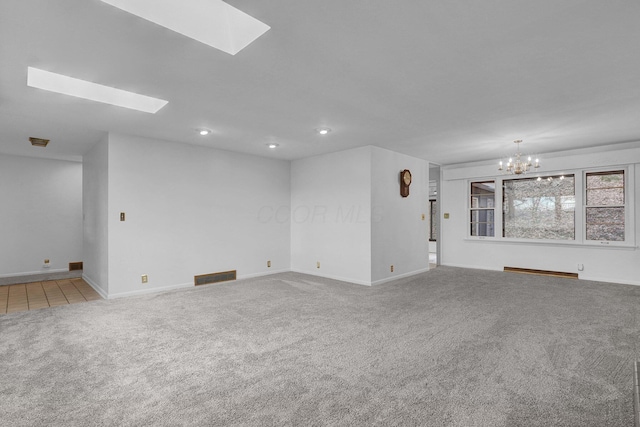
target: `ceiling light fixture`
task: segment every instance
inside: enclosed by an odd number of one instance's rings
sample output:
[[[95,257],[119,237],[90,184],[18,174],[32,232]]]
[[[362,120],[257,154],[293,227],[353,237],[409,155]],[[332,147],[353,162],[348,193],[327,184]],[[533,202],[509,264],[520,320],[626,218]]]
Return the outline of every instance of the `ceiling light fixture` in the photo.
[[[331,129],[326,127],[322,127],[324,128],[319,128],[315,130],[321,135],[327,135],[330,131],[331,133]]]
[[[168,103],[168,101],[134,93],[116,88],[110,87],[31,67],[28,67],[27,74],[27,85],[31,87],[62,94],[121,107],[154,114]]]
[[[211,132],[211,130],[207,129],[199,129],[198,131],[199,135],[204,136],[209,135]]]
[[[266,24],[238,9],[220,0],[191,0],[187,2],[179,0],[101,0],[104,2],[129,13],[220,50],[229,54],[234,55],[243,49],[271,28]]]
[[[270,149],[274,149],[278,147],[280,145],[276,143],[268,143],[267,145]]]
[[[515,161],[513,158],[509,158],[506,167],[506,173],[511,174],[517,174],[515,175],[526,174],[530,169],[532,165],[535,169],[540,167],[539,159],[535,158],[535,164],[532,164],[532,159],[530,156],[525,160],[522,159],[522,155],[520,151],[519,144],[522,143],[522,140],[515,140],[514,142],[517,146],[515,157]],[[503,171],[504,169],[503,165],[503,161],[500,161],[498,170]]]

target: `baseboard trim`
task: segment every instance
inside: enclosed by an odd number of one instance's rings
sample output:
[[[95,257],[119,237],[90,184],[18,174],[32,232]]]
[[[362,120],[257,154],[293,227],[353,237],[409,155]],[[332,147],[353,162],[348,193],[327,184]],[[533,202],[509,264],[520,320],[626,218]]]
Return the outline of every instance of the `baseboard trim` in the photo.
[[[410,272],[383,279],[375,281],[370,285],[374,286],[378,285],[395,281],[404,278],[413,276],[424,273],[430,270],[430,268],[426,268],[418,270],[417,270]]]
[[[23,273],[7,275],[0,275],[0,285],[8,285],[47,281],[52,280],[61,280],[81,277],[82,271],[70,271],[67,269],[63,269],[50,270],[43,272],[42,271],[31,273]]]
[[[255,278],[273,275],[276,274],[291,272],[293,270],[287,269],[282,269],[278,270],[274,270],[267,272],[262,272],[243,275],[239,275],[237,278],[237,281],[240,280],[250,279]]]
[[[586,276],[582,274],[580,276],[580,280],[593,281],[610,283],[617,284],[640,286],[640,281],[627,280],[621,279],[613,280],[610,278],[605,278]]]
[[[16,273],[4,274],[0,274],[0,278],[20,277],[24,276],[39,275],[53,274],[56,273],[69,272],[69,270],[67,269],[47,269],[45,270],[41,270],[29,272]]]
[[[87,276],[83,274],[82,279],[90,286],[104,299],[108,299],[108,295],[104,292],[102,288],[101,288]]]
[[[294,269],[289,270],[296,273],[305,274],[312,276],[320,277],[349,283],[361,285],[366,286],[371,286],[371,282],[367,282],[358,280],[351,279],[339,276],[319,274],[312,271],[309,271]]]
[[[183,283],[184,284],[171,285],[146,289],[116,293],[109,293],[107,299],[114,299],[135,296],[158,293],[181,289],[190,288],[195,288],[193,282]],[[228,281],[223,283],[229,283]]]
[[[580,281],[592,281],[608,283],[617,284],[640,286],[640,281],[627,280],[623,279],[615,279],[600,277],[586,276],[583,272],[579,276]],[[442,263],[441,266],[445,266],[449,267],[469,269],[474,269],[490,271],[504,271],[500,268],[490,268],[479,266],[473,266],[458,264],[446,263]]]
[[[491,271],[502,271],[502,268],[490,268],[482,266],[473,266],[461,264],[447,263],[441,263],[440,266],[452,267],[456,268],[473,269]]]

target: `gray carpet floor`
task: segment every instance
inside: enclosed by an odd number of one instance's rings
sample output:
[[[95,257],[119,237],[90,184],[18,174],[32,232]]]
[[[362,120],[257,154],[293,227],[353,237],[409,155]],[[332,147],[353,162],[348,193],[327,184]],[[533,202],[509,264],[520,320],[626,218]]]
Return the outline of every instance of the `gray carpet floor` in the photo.
[[[633,362],[639,355],[640,287],[506,273],[441,267],[417,276],[372,288],[292,273],[152,295],[92,302],[0,316],[0,424],[7,426],[418,426],[629,426],[633,424],[632,384]]]

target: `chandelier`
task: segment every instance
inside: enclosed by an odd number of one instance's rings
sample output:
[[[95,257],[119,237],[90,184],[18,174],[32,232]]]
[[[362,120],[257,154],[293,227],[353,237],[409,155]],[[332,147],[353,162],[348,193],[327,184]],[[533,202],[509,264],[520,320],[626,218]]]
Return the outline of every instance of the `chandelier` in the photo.
[[[519,144],[522,143],[522,140],[515,140],[514,142],[517,146],[515,157],[515,159],[510,157],[506,165],[506,173],[519,175],[521,174],[525,174],[529,171],[531,167],[537,168],[540,166],[539,159],[536,158],[534,164],[532,164],[532,159],[530,156],[525,160],[522,159],[522,155],[520,151]],[[505,170],[505,166],[503,165],[503,161],[500,161],[498,170],[502,171]]]

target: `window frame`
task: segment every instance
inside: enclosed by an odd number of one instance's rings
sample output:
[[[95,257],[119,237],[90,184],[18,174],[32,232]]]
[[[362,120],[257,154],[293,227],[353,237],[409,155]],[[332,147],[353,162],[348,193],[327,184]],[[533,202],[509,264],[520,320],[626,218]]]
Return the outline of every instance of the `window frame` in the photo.
[[[498,204],[498,185],[496,179],[485,179],[483,180],[473,180],[469,181],[467,187],[468,191],[467,204],[468,204],[467,209],[468,214],[467,219],[467,236],[476,239],[496,239],[497,221],[497,217],[496,212]],[[493,234],[484,236],[472,235],[471,232],[473,221],[473,212],[478,212],[481,211],[492,211],[493,215]],[[493,206],[487,207],[473,206],[472,201],[474,195],[472,192],[473,184],[485,184],[490,183],[494,184],[493,201]]]
[[[622,247],[620,246],[635,246],[634,236],[633,207],[635,203],[633,199],[633,193],[630,188],[634,182],[633,167],[625,166],[617,167],[613,166],[611,167],[603,167],[583,170],[583,178],[584,184],[582,190],[583,194],[582,213],[584,220],[582,226],[583,238],[586,245]],[[608,173],[622,172],[623,176],[623,191],[624,205],[604,205],[607,206],[622,206],[624,209],[624,241],[602,240],[587,240],[587,209],[591,207],[603,207],[599,205],[588,205],[587,190],[587,176],[591,174],[605,174]]]
[[[536,176],[508,177],[504,177],[500,180],[502,189],[501,200],[501,210],[500,210],[502,222],[501,233],[501,238],[508,240],[539,241],[560,242],[575,242],[577,235],[577,227],[576,212],[580,207],[577,202],[577,194],[578,192],[576,176],[574,173],[567,173],[565,174],[549,174],[545,176]],[[505,196],[504,192],[505,186],[505,182],[512,181],[519,181],[521,180],[534,181],[550,179],[564,179],[564,177],[571,177],[573,180],[573,198],[574,202],[573,213],[573,238],[567,239],[537,239],[526,237],[505,237],[507,223],[505,219],[505,208],[504,204]]]
[[[473,241],[488,240],[496,243],[559,246],[606,247],[613,249],[634,249],[636,244],[635,231],[635,178],[633,165],[626,164],[602,167],[569,169],[565,170],[529,173],[521,177],[522,179],[563,175],[574,175],[575,183],[575,205],[574,218],[575,240],[567,240],[514,238],[502,237],[503,219],[503,180],[519,179],[513,175],[503,175],[492,177],[481,177],[470,179],[466,179],[467,207],[465,240]],[[625,225],[625,241],[604,241],[586,240],[586,178],[588,173],[624,171]],[[494,232],[494,237],[482,236],[472,236],[470,224],[471,216],[471,193],[472,183],[495,182],[494,219],[494,228],[500,232]]]

